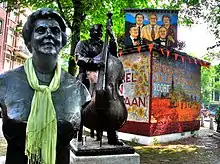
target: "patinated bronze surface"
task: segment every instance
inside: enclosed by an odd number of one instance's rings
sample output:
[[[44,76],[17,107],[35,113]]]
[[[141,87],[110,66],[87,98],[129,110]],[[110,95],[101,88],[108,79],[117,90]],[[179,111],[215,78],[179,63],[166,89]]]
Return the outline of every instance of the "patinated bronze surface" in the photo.
[[[96,58],[102,51],[103,47],[103,43],[104,43],[101,39],[103,35],[102,25],[100,24],[94,24],[96,25],[92,25],[90,31],[90,39],[82,41],[79,41],[77,45],[75,50],[75,54],[77,58],[77,64],[79,67],[79,73],[77,78],[81,81],[89,88],[89,82],[88,78],[86,74],[86,71],[95,71],[99,70],[102,65],[101,61]],[[113,56],[117,57],[117,43],[113,35],[111,35],[111,37],[109,45],[109,51]]]
[[[123,97],[118,96],[118,89],[121,82],[124,74],[123,65],[117,57],[117,43],[113,43],[114,39],[114,35],[108,25],[107,28],[107,36],[104,44],[101,39],[102,35],[102,25],[97,24],[92,26],[90,30],[90,40],[80,41],[77,45],[76,50],[76,54],[78,58],[77,64],[80,66],[80,72],[78,78],[88,86],[87,79],[89,77],[90,85],[90,92],[95,101],[93,104],[93,101],[83,109],[82,114],[82,121],[85,126],[91,129],[95,129],[101,131],[107,131],[108,137],[108,143],[115,145],[123,145],[118,139],[115,131],[119,129],[120,127],[125,121],[127,117],[127,111],[123,102]],[[97,94],[102,92],[97,92],[97,88],[100,83],[100,78],[103,74],[107,79],[103,84],[106,84],[106,87],[103,87],[103,94]],[[108,53],[107,62],[105,63],[106,60],[103,60],[103,54]],[[99,110],[98,104],[107,104],[103,106],[103,111]],[[100,73],[105,67],[107,71],[104,72],[104,74]],[[110,44],[108,44],[108,38],[110,35]],[[97,73],[99,75],[93,75]]]
[[[28,84],[26,75],[24,71],[24,67],[23,66],[8,72],[0,76],[0,101],[3,111],[3,132],[8,144],[6,159],[6,164],[13,164],[15,163],[26,164],[28,160],[24,154],[25,144],[26,125],[31,107],[31,102],[33,97],[34,91]],[[66,33],[65,35],[66,28],[65,23],[58,13],[51,9],[40,9],[29,16],[22,32],[26,45],[33,56],[33,63],[38,80],[40,85],[48,85],[52,79],[58,58],[58,54],[61,49],[66,43]],[[90,101],[90,95],[85,87],[81,83],[68,73],[62,70],[61,77],[61,83],[59,89],[52,93],[52,98],[55,109],[58,122],[57,156],[56,161],[57,164],[69,164],[69,150],[68,146],[70,141],[79,129],[81,120],[81,114],[80,116],[81,107],[88,101]],[[45,110],[44,108],[39,110]]]

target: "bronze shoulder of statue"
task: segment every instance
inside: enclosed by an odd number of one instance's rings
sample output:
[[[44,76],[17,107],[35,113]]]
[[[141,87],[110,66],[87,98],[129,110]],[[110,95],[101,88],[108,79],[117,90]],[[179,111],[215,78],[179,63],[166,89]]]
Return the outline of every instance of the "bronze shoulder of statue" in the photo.
[[[31,107],[31,103],[34,92],[34,90],[29,86],[27,78],[23,66],[16,69],[8,72],[0,76],[0,91],[1,103],[5,104],[7,108],[7,116],[11,119],[19,120],[20,121],[27,122]],[[62,70],[61,75],[61,79],[60,86],[56,92],[52,92],[52,100],[53,98],[56,114],[57,120],[63,120],[70,121],[74,125],[74,129],[78,130],[80,121],[80,114],[81,106],[86,102],[90,101],[90,95],[87,90],[82,83],[81,83],[68,73]],[[41,80],[38,81],[43,81],[43,79]],[[16,83],[13,82],[16,81]]]

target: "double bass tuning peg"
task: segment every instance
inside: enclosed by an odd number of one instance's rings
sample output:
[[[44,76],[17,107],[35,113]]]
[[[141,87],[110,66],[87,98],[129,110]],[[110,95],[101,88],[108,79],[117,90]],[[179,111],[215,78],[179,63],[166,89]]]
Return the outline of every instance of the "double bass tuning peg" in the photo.
[[[106,26],[107,25],[108,26],[112,26],[113,25],[112,21],[112,17],[113,13],[112,12],[108,12],[107,15],[108,17]]]
[[[113,13],[109,11],[107,14],[107,15],[110,20],[112,16],[113,14]]]

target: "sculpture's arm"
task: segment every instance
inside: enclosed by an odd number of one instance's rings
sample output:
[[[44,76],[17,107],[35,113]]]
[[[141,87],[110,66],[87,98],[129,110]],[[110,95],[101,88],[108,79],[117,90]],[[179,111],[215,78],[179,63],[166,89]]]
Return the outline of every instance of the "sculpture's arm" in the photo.
[[[76,46],[75,53],[77,64],[77,65],[82,66],[83,66],[90,63],[92,60],[92,58],[86,56],[88,56],[88,46],[84,45],[87,43],[79,41]]]

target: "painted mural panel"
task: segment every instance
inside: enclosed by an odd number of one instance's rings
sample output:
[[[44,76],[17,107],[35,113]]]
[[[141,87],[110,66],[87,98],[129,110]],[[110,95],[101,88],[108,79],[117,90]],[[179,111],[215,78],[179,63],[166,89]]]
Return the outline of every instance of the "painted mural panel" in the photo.
[[[126,105],[128,112],[128,121],[145,122],[149,122],[149,95],[150,91],[149,88],[150,56],[148,52],[145,52],[141,53],[136,53],[128,55],[125,55],[120,57],[124,67],[125,73],[123,83],[120,87],[120,94],[124,96],[124,101]]]
[[[199,120],[200,110],[200,102],[201,98],[200,91],[200,66],[196,64],[192,63],[184,62],[180,59],[175,61],[172,57],[168,57],[154,53],[153,61],[153,65],[152,72],[153,70],[152,85],[153,85],[152,92],[152,102],[151,123],[157,123],[166,124],[176,122],[183,122]]]
[[[146,9],[132,9],[127,9],[129,10],[125,10],[125,33],[124,44],[126,48],[130,47],[152,43],[158,44],[162,46],[171,47],[176,47],[177,45],[177,33],[178,15],[178,11],[174,10],[162,10],[152,9],[154,10]]]

